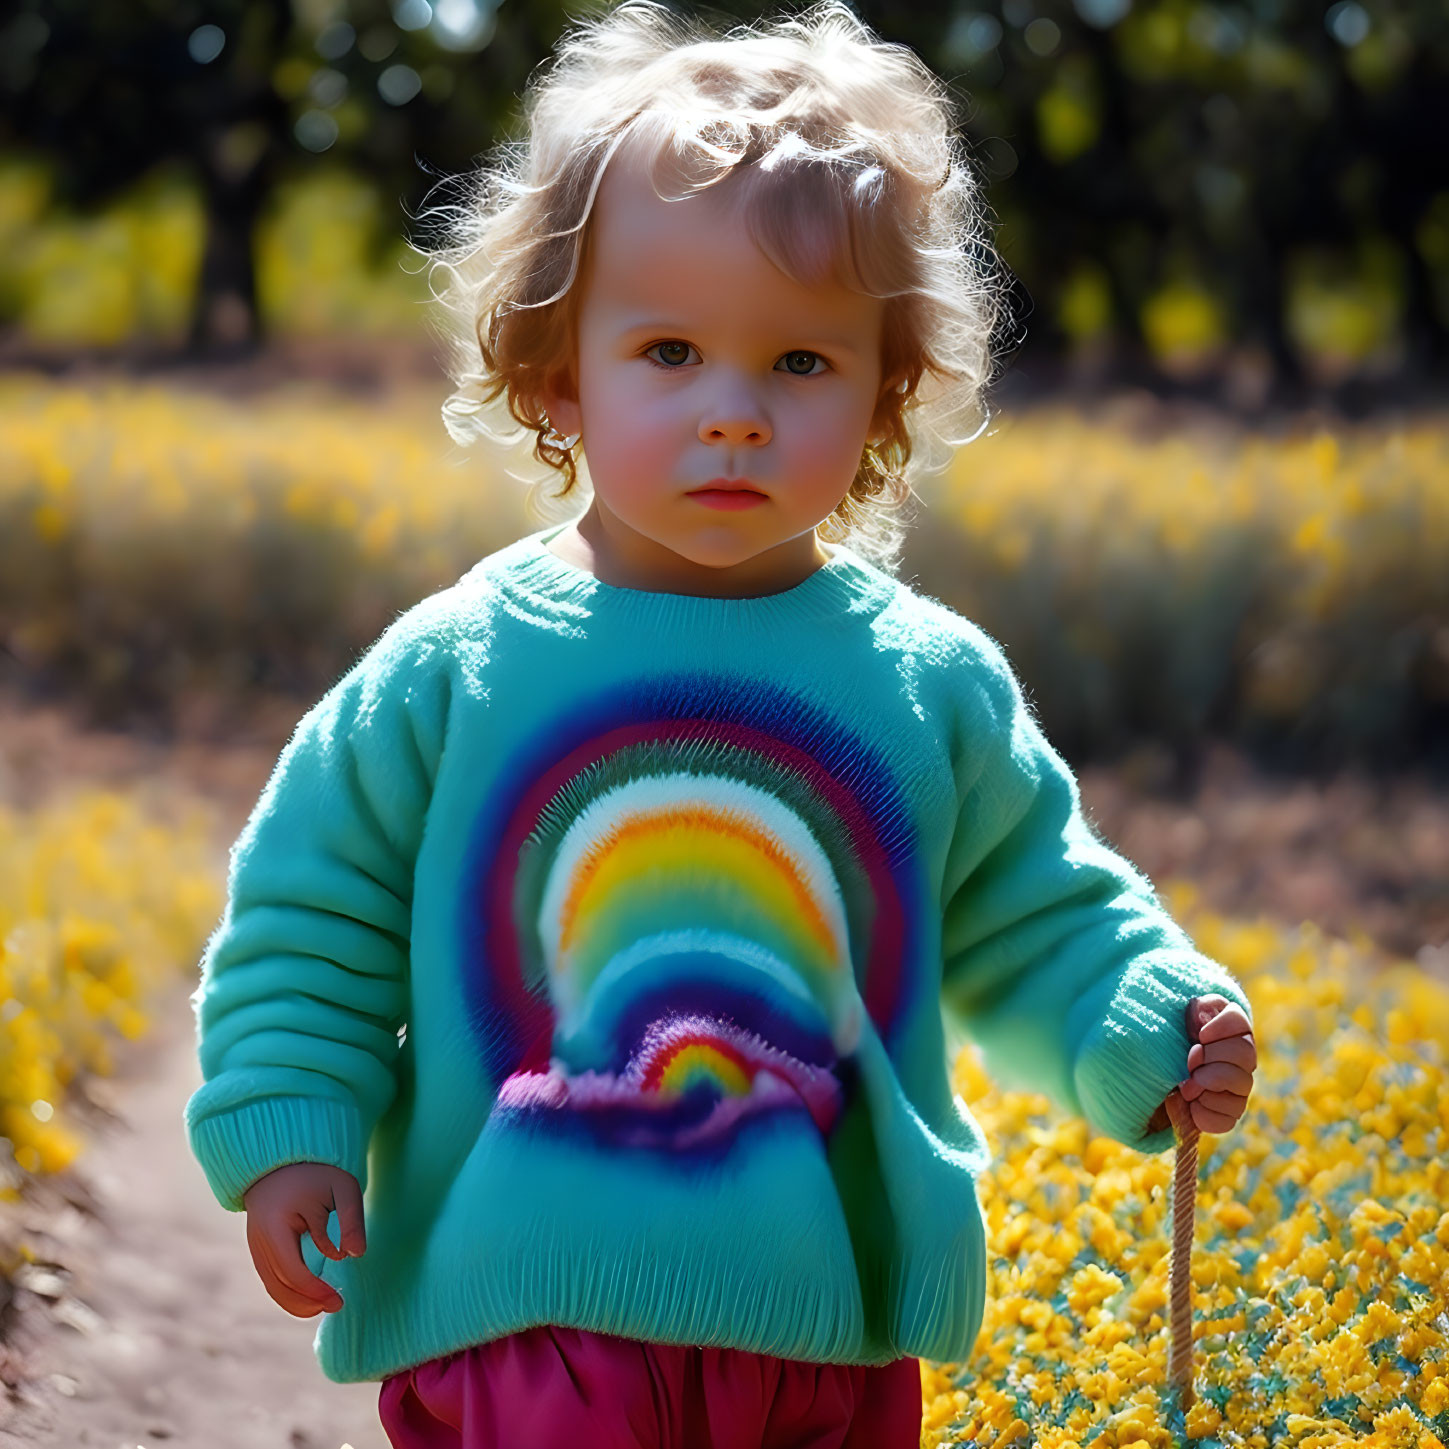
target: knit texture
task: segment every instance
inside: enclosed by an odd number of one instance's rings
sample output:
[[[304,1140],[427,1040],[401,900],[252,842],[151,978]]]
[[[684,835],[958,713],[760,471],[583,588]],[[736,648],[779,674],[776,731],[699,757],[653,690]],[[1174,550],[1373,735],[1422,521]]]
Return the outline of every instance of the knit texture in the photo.
[[[189,1143],[221,1205],[240,1212],[246,1187],[281,1164],[310,1160],[347,1169],[364,1188],[367,1253],[333,1262],[304,1235],[303,1258],[346,1302],[319,1320],[314,1349],[329,1379],[368,1381],[538,1323],[839,1364],[968,1358],[984,1313],[985,1243],[977,1180],[990,1157],[977,1121],[949,1084],[955,1046],[971,1037],[998,1082],[1041,1092],[1100,1134],[1152,1154],[1174,1139],[1145,1125],[1187,1069],[1186,1001],[1213,991],[1249,1008],[1235,979],[1196,950],[1137,870],[1096,836],[1082,814],[1076,779],[1043,735],[1003,651],[980,627],[845,548],[791,590],[730,600],[609,586],[547,550],[559,524],[519,539],[402,615],[299,723],[232,850],[225,913],[206,946],[193,1002],[203,1083],[185,1106]]]

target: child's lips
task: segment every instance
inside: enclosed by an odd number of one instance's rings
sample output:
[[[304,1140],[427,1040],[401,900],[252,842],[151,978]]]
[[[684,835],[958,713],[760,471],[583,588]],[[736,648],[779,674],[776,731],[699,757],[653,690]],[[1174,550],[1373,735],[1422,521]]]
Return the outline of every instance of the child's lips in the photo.
[[[735,509],[746,508],[766,501],[765,495],[752,489],[733,489],[706,488],[692,491],[688,494],[707,506],[725,509]]]

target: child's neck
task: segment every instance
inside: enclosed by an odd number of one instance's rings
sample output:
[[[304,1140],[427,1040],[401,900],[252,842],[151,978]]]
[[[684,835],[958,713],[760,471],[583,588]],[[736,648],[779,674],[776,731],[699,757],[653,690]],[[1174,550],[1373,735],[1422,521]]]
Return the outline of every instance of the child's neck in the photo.
[[[546,545],[556,556],[611,586],[710,597],[733,598],[759,597],[792,589],[830,561],[831,555],[813,530],[733,566],[718,568],[697,564],[624,526],[611,529],[592,508],[558,534]]]

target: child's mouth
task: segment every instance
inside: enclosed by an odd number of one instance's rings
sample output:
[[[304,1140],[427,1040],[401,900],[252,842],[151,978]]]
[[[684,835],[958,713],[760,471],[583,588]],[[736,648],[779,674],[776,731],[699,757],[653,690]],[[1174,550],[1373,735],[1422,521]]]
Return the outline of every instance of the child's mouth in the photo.
[[[765,501],[765,495],[752,490],[745,489],[729,490],[708,488],[693,491],[688,495],[706,506],[723,509],[743,509]]]

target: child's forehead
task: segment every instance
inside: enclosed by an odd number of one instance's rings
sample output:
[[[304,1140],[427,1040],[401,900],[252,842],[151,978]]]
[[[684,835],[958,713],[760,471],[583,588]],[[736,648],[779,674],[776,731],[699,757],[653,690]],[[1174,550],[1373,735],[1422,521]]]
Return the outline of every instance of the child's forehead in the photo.
[[[597,246],[611,241],[615,247],[648,247],[658,239],[671,242],[678,235],[695,233],[711,235],[721,230],[738,231],[744,224],[730,178],[685,196],[682,184],[669,196],[661,196],[644,157],[622,147],[606,166],[594,203],[592,222]],[[669,191],[673,173],[662,160],[656,168],[660,188]]]
[[[589,243],[590,281],[604,284],[597,300],[613,314],[664,307],[695,310],[722,286],[746,284],[769,295],[772,303],[811,313],[824,308],[834,311],[857,304],[869,312],[868,301],[832,277],[807,286],[780,270],[760,248],[748,229],[738,190],[730,178],[687,196],[680,185],[669,198],[660,196],[643,160],[620,153],[608,165],[595,198]],[[661,185],[672,185],[668,168],[661,168]],[[829,245],[823,236],[815,244],[822,249]]]

